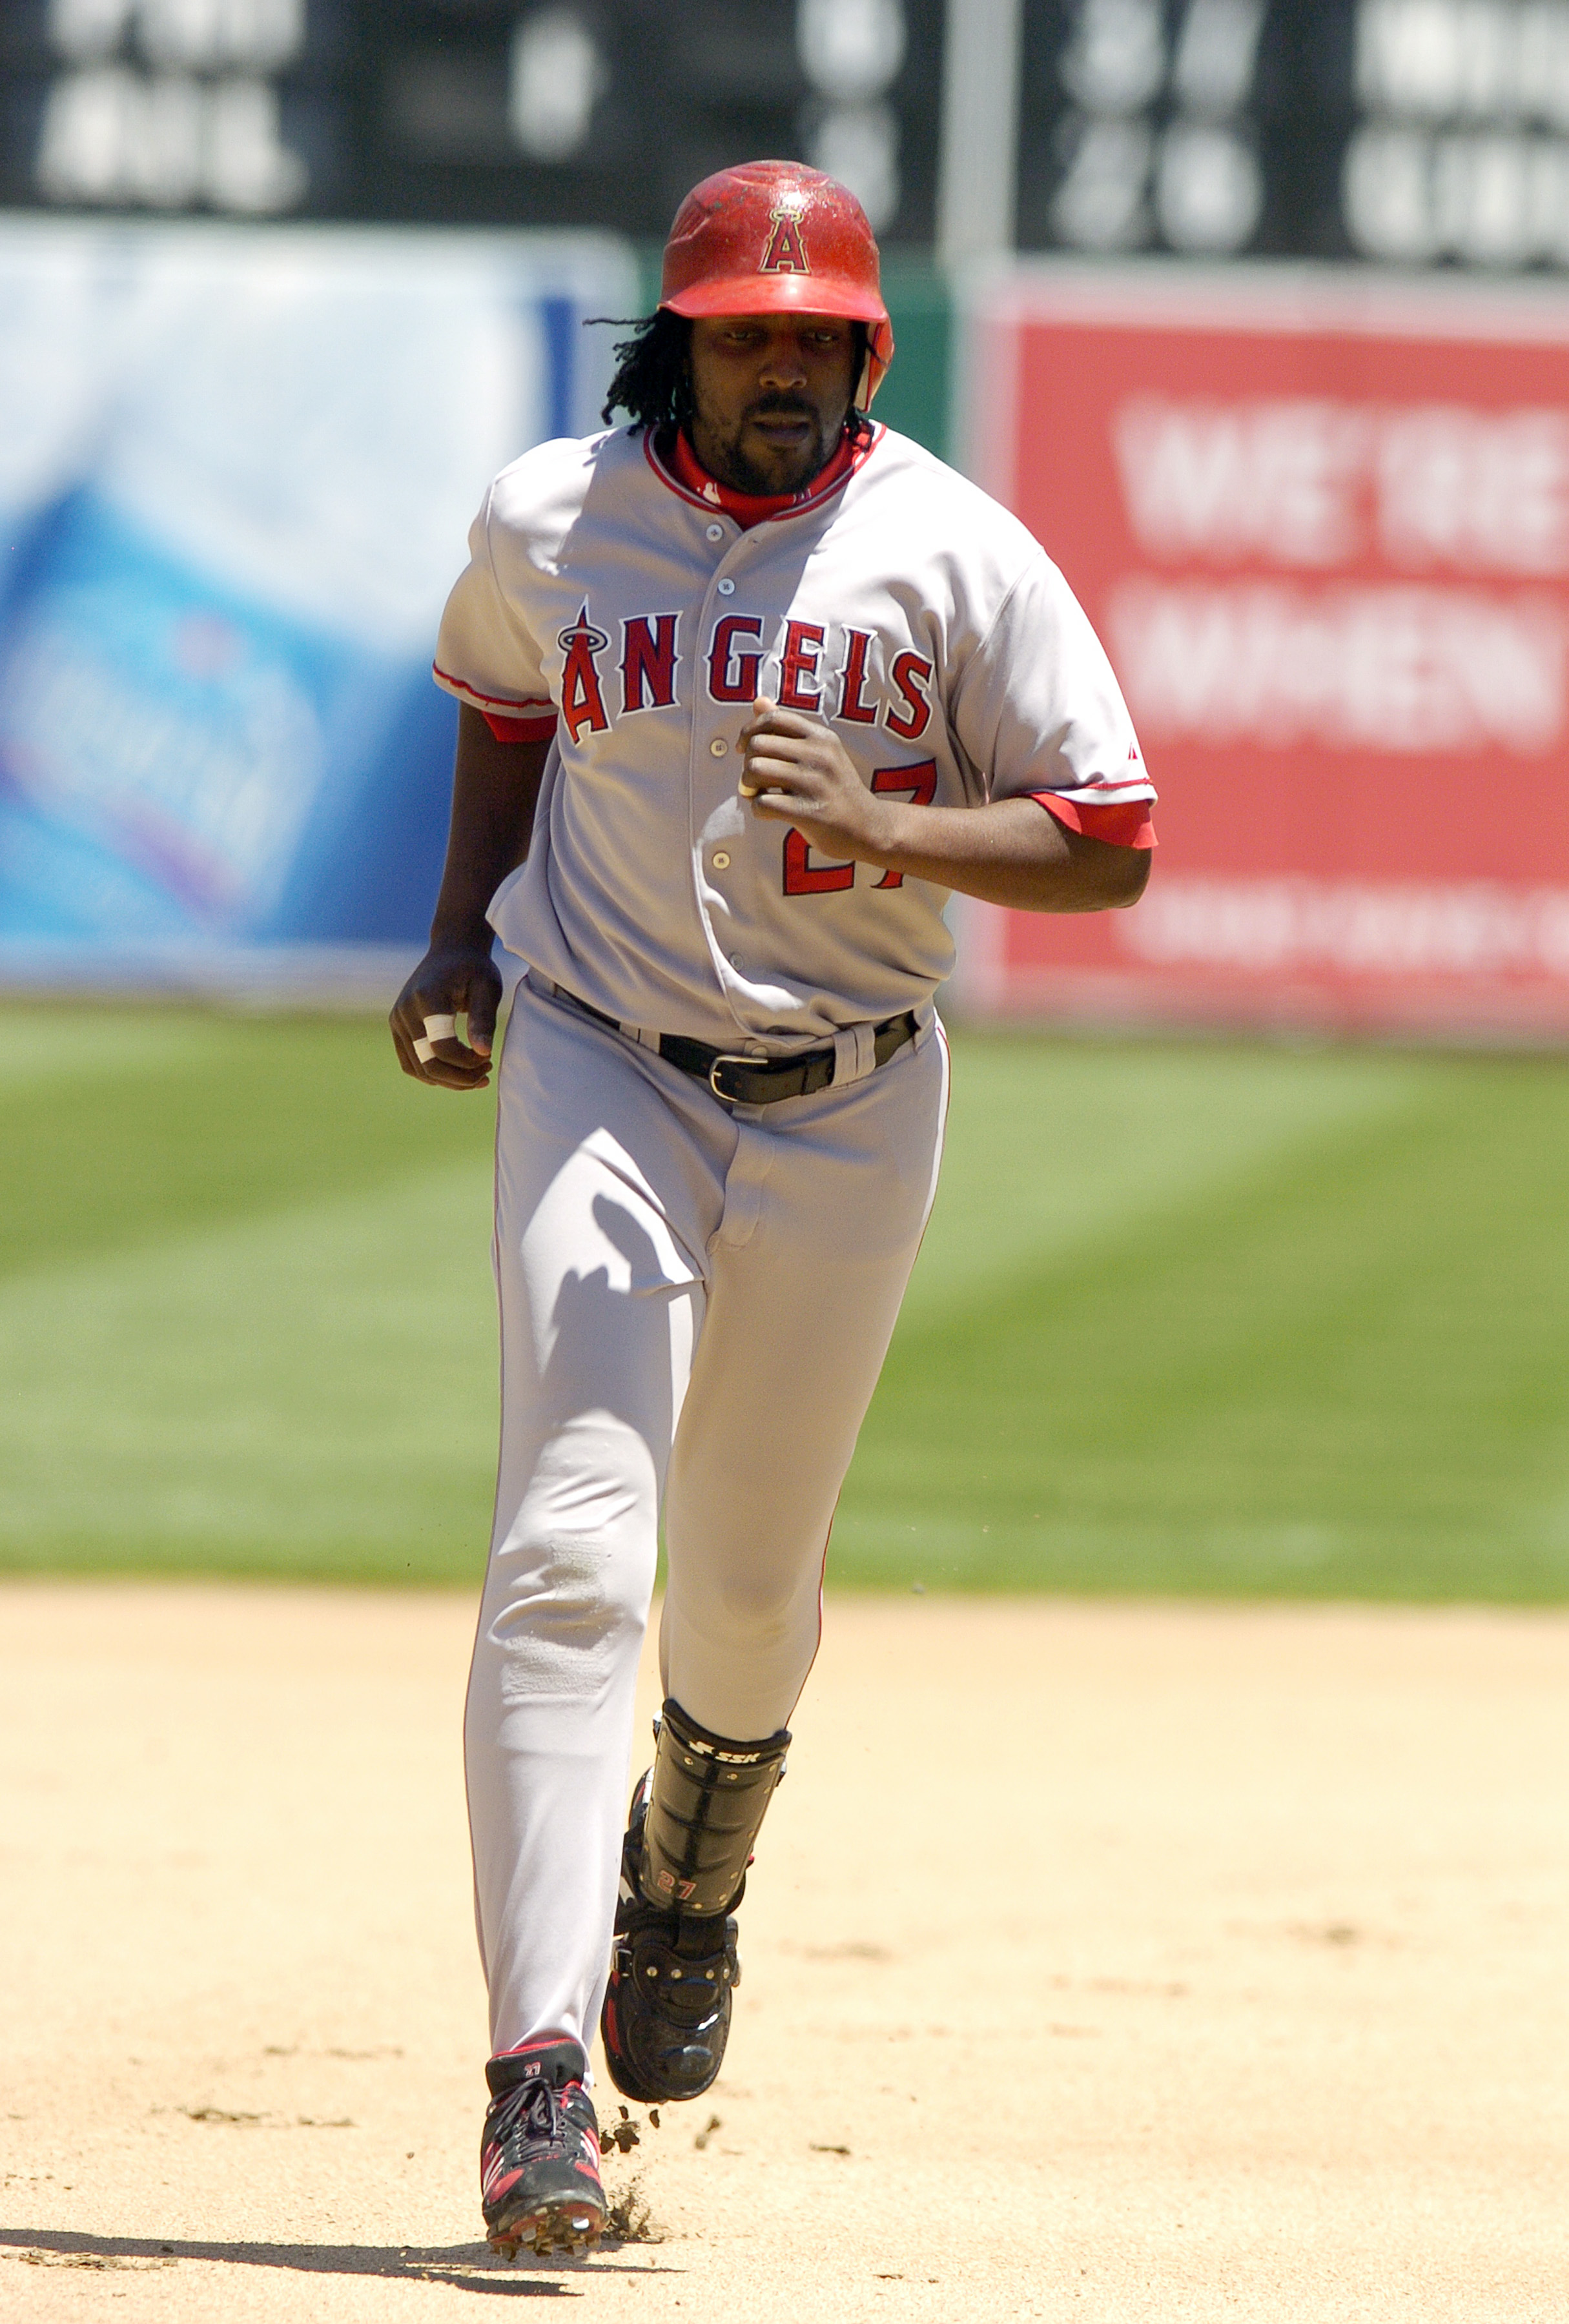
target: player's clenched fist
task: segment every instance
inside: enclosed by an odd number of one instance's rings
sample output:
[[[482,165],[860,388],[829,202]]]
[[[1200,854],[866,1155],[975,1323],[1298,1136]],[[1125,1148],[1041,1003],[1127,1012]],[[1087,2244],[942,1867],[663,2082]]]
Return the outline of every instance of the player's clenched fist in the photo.
[[[869,791],[833,727],[810,715],[779,707],[768,696],[759,696],[753,705],[753,716],[741,736],[744,761],[738,787],[741,796],[752,799],[755,813],[795,825],[819,849],[872,859],[888,836],[889,807]]]
[[[457,1089],[483,1088],[488,1084],[494,1031],[503,982],[487,948],[465,946],[432,947],[406,983],[391,1012],[390,1023],[400,1062],[406,1074],[429,1084]],[[457,1019],[466,1014],[467,1043],[458,1037]]]

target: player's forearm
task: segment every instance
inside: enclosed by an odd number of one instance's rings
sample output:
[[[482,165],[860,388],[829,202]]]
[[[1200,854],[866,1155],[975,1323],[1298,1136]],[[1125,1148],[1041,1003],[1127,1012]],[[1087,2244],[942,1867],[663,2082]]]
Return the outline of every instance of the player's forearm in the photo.
[[[498,885],[526,857],[549,743],[499,742],[478,711],[461,706],[447,857],[431,931],[431,945],[491,944],[485,915]]]
[[[922,807],[880,800],[885,811],[875,832],[854,850],[862,859],[889,871],[1015,908],[1059,912],[1083,912],[1131,906],[1142,893],[1149,871],[1149,851],[1112,845],[1070,831],[1033,798],[1013,798],[974,808]]]
[[[964,809],[907,804],[867,787],[835,731],[819,717],[780,708],[771,697],[759,695],[742,738],[743,762],[738,790],[761,818],[790,822],[826,856],[849,856],[894,873],[1017,908],[1058,912],[1091,911],[1130,905],[1140,896],[1149,874],[1148,852],[1116,846],[1070,831],[1032,797],[1011,798]]]

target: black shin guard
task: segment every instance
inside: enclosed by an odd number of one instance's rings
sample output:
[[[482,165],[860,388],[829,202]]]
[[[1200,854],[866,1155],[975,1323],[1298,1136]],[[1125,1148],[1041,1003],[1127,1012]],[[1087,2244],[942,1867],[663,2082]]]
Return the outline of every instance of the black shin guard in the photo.
[[[772,1790],[782,1775],[790,1733],[782,1729],[758,1742],[738,1742],[715,1736],[695,1724],[673,1700],[663,1705],[652,1773],[639,1878],[642,1895],[652,1904],[686,1914],[707,1916],[725,1914],[737,1899]]]

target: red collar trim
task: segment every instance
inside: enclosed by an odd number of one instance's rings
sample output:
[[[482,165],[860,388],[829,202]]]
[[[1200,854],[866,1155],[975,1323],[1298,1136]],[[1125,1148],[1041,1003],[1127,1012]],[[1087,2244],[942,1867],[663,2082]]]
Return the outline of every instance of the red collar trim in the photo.
[[[643,431],[644,454],[659,479],[693,506],[727,515],[744,530],[760,522],[786,520],[814,508],[840,491],[881,440],[887,430],[874,423],[872,438],[853,443],[846,436],[831,459],[801,493],[789,495],[757,496],[742,493],[718,483],[704,469],[683,433],[678,433],[668,458],[656,445],[653,429]]]

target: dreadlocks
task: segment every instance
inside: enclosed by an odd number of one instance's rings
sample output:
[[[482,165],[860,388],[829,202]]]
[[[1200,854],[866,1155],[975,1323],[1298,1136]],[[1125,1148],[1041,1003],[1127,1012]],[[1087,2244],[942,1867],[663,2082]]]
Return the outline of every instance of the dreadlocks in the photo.
[[[609,425],[617,408],[627,411],[634,427],[650,429],[664,426],[685,427],[689,421],[692,410],[689,369],[690,320],[662,308],[637,325],[635,336],[614,346],[617,366],[601,416]]]
[[[634,428],[689,428],[693,410],[689,358],[691,327],[689,319],[663,308],[637,324],[633,337],[613,346],[617,365],[601,416],[608,425],[618,409],[627,412]],[[854,378],[858,383],[864,367],[868,335],[863,323],[854,324],[855,342]],[[872,433],[865,414],[852,407],[846,424],[854,441]]]

